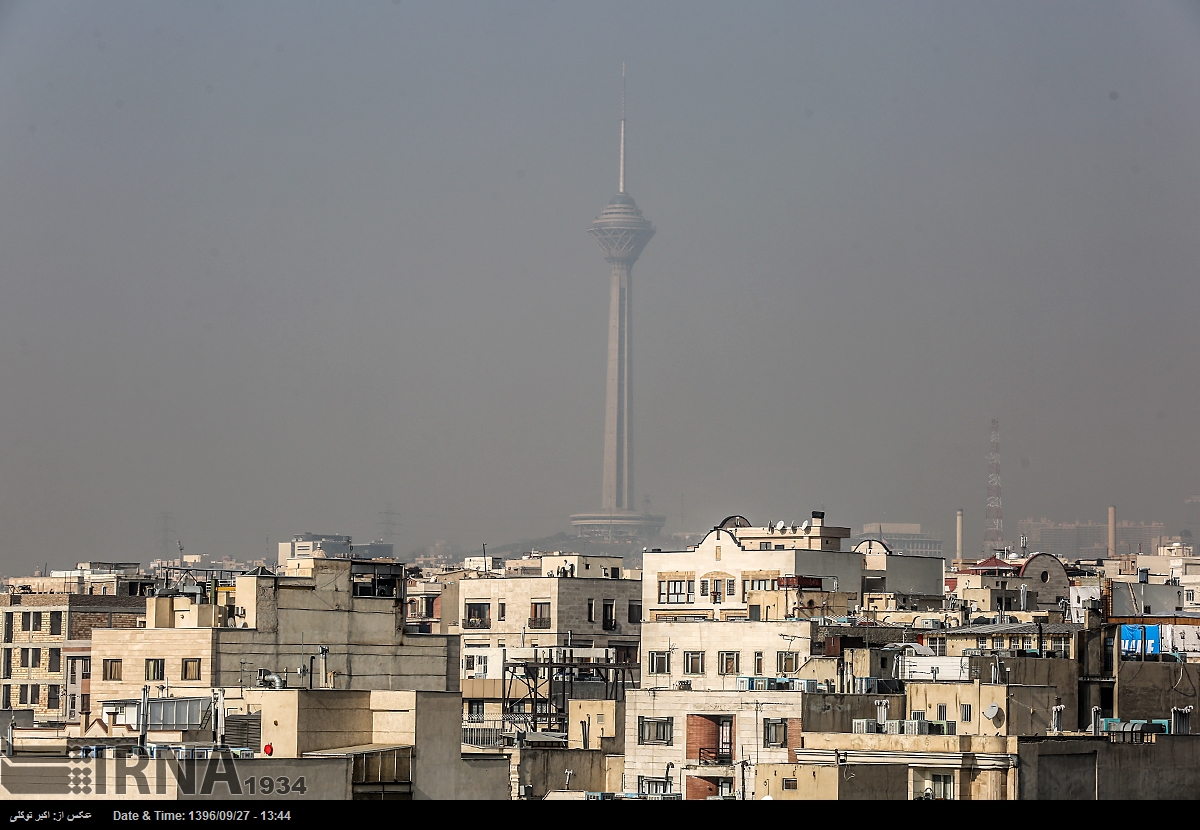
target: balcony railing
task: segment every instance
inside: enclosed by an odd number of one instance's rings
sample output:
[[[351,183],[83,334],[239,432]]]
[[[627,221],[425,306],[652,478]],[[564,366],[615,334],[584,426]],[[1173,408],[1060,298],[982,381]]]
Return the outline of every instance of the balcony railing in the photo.
[[[697,759],[700,765],[728,765],[732,763],[732,752],[731,748],[725,747],[714,748],[710,747],[703,747],[698,749],[698,754]]]
[[[527,626],[529,629],[538,630],[538,629],[547,630],[551,628],[551,618],[540,618],[532,617],[528,619]]]
[[[467,618],[463,624],[463,628],[476,630],[481,629],[491,629],[491,622],[490,618]]]
[[[618,630],[619,626],[615,619],[604,619],[602,623],[602,629],[606,631],[614,631]]]

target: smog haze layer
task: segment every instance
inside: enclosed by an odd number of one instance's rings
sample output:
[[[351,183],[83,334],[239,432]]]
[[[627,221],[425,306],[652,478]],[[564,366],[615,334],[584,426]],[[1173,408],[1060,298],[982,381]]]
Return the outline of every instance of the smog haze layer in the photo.
[[[1200,253],[1200,11],[1190,3],[612,3],[605,5],[529,3],[8,3],[0,9],[0,570],[11,575],[85,560],[146,560],[162,553],[161,514],[189,552],[254,558],[298,531],[378,536],[380,512],[394,506],[400,555],[442,540],[468,551],[569,530],[568,515],[600,506],[609,269],[586,228],[615,192],[621,61],[628,62],[628,190],[659,230],[635,269],[636,498],[668,517],[667,532],[704,529],[737,511],[757,522],[797,519],[824,507],[831,523],[918,522],[952,546],[955,508],[965,508],[968,552],[982,541],[990,418],[1000,418],[1007,536],[1023,516],[1103,521],[1110,502],[1121,519],[1165,521],[1171,533],[1189,525],[1183,499],[1200,491],[1196,331]]]

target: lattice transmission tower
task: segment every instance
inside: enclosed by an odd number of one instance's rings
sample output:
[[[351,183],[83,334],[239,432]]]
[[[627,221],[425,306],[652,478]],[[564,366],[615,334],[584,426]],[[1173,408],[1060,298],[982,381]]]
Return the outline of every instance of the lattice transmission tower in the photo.
[[[990,451],[988,455],[988,482],[985,518],[985,531],[983,543],[983,553],[985,557],[992,555],[996,551],[1005,549],[1003,526],[1000,469],[1000,437],[998,419],[992,418],[991,424]]]

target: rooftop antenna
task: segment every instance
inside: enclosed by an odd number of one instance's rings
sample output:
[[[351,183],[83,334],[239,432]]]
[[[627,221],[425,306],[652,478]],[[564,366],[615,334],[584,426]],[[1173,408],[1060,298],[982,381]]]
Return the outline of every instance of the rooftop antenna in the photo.
[[[625,123],[626,119],[625,112],[625,62],[622,62],[622,88],[621,111],[620,134],[619,169],[619,186],[618,191],[621,195],[625,193]]]

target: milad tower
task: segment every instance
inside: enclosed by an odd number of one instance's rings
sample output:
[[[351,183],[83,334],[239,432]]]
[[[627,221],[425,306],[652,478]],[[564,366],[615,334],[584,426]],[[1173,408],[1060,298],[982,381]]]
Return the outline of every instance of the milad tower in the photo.
[[[622,98],[620,128],[618,192],[593,223],[588,231],[599,243],[611,268],[602,507],[600,512],[572,515],[572,524],[580,537],[611,541],[629,541],[657,536],[665,522],[665,517],[649,515],[648,510],[638,510],[635,502],[632,417],[633,409],[632,336],[632,267],[656,231],[626,191],[625,167],[626,149],[624,70],[622,65]]]

